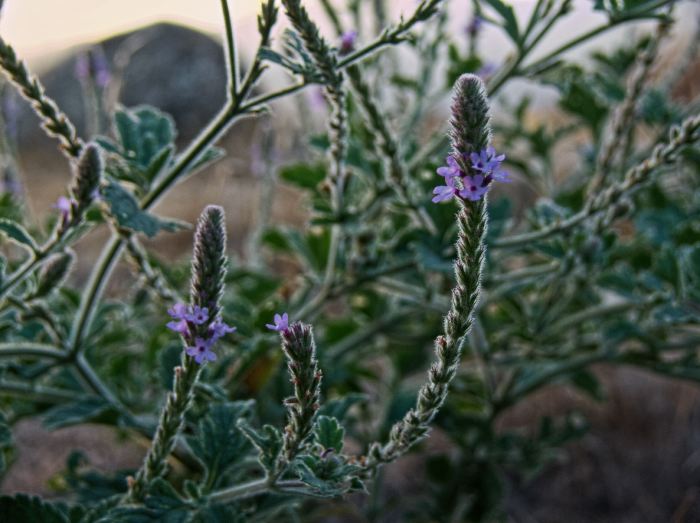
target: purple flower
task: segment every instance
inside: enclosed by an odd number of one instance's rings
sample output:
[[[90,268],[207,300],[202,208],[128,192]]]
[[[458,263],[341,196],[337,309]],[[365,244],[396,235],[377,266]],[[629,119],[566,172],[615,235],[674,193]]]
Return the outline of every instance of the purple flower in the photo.
[[[187,336],[189,333],[189,327],[187,322],[184,318],[166,323],[167,328],[184,336]]]
[[[464,188],[458,192],[460,196],[471,201],[478,201],[488,191],[488,183],[483,175],[478,174],[473,176],[465,176],[463,179]]]
[[[188,307],[182,303],[178,303],[174,305],[167,311],[170,316],[175,319],[181,320],[186,318],[188,314]]]
[[[461,172],[462,171],[458,170],[458,174],[445,175],[446,185],[442,186],[438,186],[433,189],[433,194],[436,195],[432,198],[432,202],[437,203],[448,200],[455,196],[459,191],[455,184],[455,180],[460,177]]]
[[[339,52],[340,55],[344,55],[348,54],[354,50],[357,37],[358,31],[352,30],[346,32],[342,34]]]
[[[217,340],[229,333],[232,333],[236,331],[236,328],[228,325],[220,318],[217,318],[209,327],[209,334],[210,332],[212,342]]]
[[[462,172],[457,162],[457,161],[453,155],[449,155],[446,159],[447,166],[442,166],[437,169],[437,174],[444,177],[448,186],[453,179],[462,175]]]
[[[459,162],[460,158],[453,154],[447,157],[446,161],[447,165],[437,169],[437,174],[445,178],[446,185],[434,187],[432,202],[437,203],[448,200],[457,195],[463,199],[473,201],[479,200],[488,190],[493,181],[504,182],[510,182],[508,174],[500,168],[505,158],[504,154],[498,155],[493,147],[489,146],[484,150],[467,155],[462,153],[461,158],[464,162],[461,167]],[[469,171],[464,171],[462,166]]]
[[[198,306],[192,307],[192,311],[185,316],[185,319],[197,325],[200,325],[204,323],[208,320],[208,308],[202,308]]]
[[[197,336],[194,341],[194,345],[186,347],[186,353],[194,358],[197,364],[201,364],[205,361],[214,361],[218,358],[211,348],[214,340],[210,339],[206,340]]]
[[[60,196],[57,200],[52,207],[59,210],[63,221],[66,222],[70,216],[74,202],[74,200],[64,196]]]
[[[277,314],[274,315],[274,324],[266,324],[266,327],[271,330],[277,331],[279,332],[287,330],[289,326],[288,314],[286,313],[281,314],[283,315]]]
[[[505,158],[505,154],[497,155],[493,147],[489,146],[487,149],[483,150],[478,153],[474,152],[470,154],[471,165],[474,169],[483,173],[489,173],[499,168]]]

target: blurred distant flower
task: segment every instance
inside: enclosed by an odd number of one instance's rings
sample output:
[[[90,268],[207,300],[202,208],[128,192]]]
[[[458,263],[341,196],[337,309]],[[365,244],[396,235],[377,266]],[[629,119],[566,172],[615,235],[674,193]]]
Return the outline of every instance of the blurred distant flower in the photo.
[[[274,314],[274,324],[265,324],[268,329],[280,332],[285,331],[289,328],[289,319],[287,313],[283,313],[282,315],[278,314]]]
[[[77,56],[75,66],[75,73],[77,78],[82,82],[93,81],[96,86],[104,89],[109,83],[111,79],[111,74],[108,62],[104,52],[101,47],[96,47],[83,52]]]
[[[341,41],[339,51],[339,55],[345,55],[350,53],[354,51],[357,37],[358,34],[357,31],[352,30],[344,33],[341,37]]]
[[[486,62],[482,67],[477,70],[475,74],[485,81],[489,79],[498,69],[498,65],[493,62]]]
[[[9,168],[5,168],[5,173],[1,182],[0,189],[0,193],[8,193],[15,197],[20,197],[22,194],[22,185],[18,179],[12,173]]]
[[[476,38],[480,32],[483,27],[484,21],[482,17],[478,15],[474,15],[469,22],[466,28],[466,33],[472,38]]]
[[[317,86],[305,91],[308,93],[307,96],[308,102],[313,110],[322,110],[326,108],[327,104],[322,87]]]

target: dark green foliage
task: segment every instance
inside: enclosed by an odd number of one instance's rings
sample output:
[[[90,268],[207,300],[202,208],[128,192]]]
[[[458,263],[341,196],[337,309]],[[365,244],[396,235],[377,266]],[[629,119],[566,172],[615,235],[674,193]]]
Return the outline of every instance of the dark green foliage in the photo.
[[[173,220],[165,220],[158,217],[141,209],[136,199],[122,185],[115,183],[110,183],[102,189],[102,196],[104,200],[109,206],[110,215],[115,219],[119,227],[125,228],[138,233],[143,233],[149,237],[154,237],[162,230],[173,232],[181,229],[187,225],[182,222]]]
[[[98,397],[89,397],[72,402],[54,407],[45,413],[43,421],[45,427],[51,430],[55,430],[61,428],[73,425],[91,422],[101,422],[111,424],[115,424],[118,418],[118,414],[110,404],[103,399]]]
[[[21,225],[15,221],[5,218],[0,218],[0,231],[9,239],[17,244],[26,248],[31,251],[36,251],[37,247],[36,243],[27,230]]]
[[[254,403],[250,401],[235,402],[212,405],[205,417],[200,420],[196,434],[187,438],[188,444],[196,456],[205,467],[205,476],[204,485],[207,490],[219,487],[227,472],[243,460],[249,451],[249,442],[238,426],[238,421],[249,418],[252,414]]]

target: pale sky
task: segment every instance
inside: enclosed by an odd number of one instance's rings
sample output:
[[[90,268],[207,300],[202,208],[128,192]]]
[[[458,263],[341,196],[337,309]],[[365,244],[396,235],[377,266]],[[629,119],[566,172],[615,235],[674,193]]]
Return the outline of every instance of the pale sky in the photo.
[[[32,67],[40,67],[53,57],[70,47],[100,39],[159,21],[170,21],[196,27],[212,33],[221,33],[222,25],[219,0],[5,0],[0,26],[0,33]],[[555,33],[541,45],[544,51],[558,40],[570,37],[603,20],[601,15],[591,13],[591,0],[574,0],[575,11],[559,24]],[[229,0],[241,43],[255,41],[255,20],[262,0]],[[471,9],[471,0],[452,0],[448,2],[452,13],[451,21],[454,30],[461,30]],[[495,30],[484,44],[496,59],[506,51],[503,37]],[[417,0],[391,0],[392,19],[396,19],[401,11],[407,12],[415,6]],[[524,18],[533,4],[533,0],[511,0],[520,18]],[[692,16],[680,16],[680,32],[688,33],[696,17]],[[319,0],[307,0],[306,4],[314,15],[319,12]],[[680,9],[692,14],[692,2],[685,2]],[[618,37],[624,34],[624,29],[617,32]],[[318,16],[322,23],[326,17]]]

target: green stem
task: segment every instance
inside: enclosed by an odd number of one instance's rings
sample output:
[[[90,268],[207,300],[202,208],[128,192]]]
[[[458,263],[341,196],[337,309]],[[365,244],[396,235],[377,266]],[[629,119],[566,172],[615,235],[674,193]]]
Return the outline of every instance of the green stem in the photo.
[[[0,395],[15,396],[22,399],[30,398],[34,401],[42,403],[56,404],[60,404],[74,401],[79,393],[78,391],[31,385],[24,383],[4,380],[0,382]]]
[[[306,485],[300,481],[293,480],[281,481],[271,484],[268,478],[262,478],[217,491],[208,497],[209,502],[213,504],[225,504],[246,499],[269,492],[284,492],[286,489],[300,489],[305,487]],[[295,490],[295,494],[300,492]]]
[[[28,342],[9,342],[5,343],[0,343],[0,358],[19,357],[33,357],[57,360],[61,360],[65,358],[65,353],[56,347],[52,345]]]
[[[239,77],[239,65],[233,26],[228,5],[228,0],[221,0],[221,4],[222,12],[225,24],[226,46],[228,67],[228,91],[231,98],[235,98],[238,89]]]

